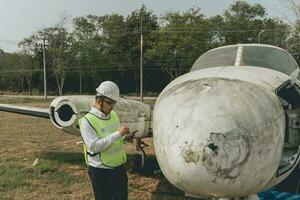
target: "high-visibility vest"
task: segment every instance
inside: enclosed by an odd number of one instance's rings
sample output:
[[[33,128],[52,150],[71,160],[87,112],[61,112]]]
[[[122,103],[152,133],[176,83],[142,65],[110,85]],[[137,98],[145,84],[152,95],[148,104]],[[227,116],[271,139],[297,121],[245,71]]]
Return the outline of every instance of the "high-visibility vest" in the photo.
[[[126,154],[123,148],[123,142],[122,138],[116,141],[115,141],[104,150],[98,153],[92,154],[91,154],[89,149],[88,148],[85,144],[83,146],[84,156],[86,164],[88,165],[88,156],[86,155],[95,156],[99,156],[100,158],[101,163],[105,166],[110,167],[116,167],[121,165],[125,163],[127,158],[126,159]],[[89,123],[96,133],[99,138],[103,138],[119,130],[120,123],[117,114],[113,111],[111,111],[110,115],[110,119],[101,119],[94,115],[90,113],[87,113],[84,117],[79,120],[79,125],[80,127],[82,123],[82,119],[85,118]]]

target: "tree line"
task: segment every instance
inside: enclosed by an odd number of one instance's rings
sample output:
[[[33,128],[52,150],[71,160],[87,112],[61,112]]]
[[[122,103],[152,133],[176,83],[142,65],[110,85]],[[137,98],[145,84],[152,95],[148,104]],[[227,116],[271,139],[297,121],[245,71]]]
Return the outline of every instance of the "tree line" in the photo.
[[[127,16],[123,16],[116,13],[101,16],[91,15],[76,17],[71,20],[64,16],[53,26],[44,28],[28,37],[23,39],[19,44],[21,51],[12,53],[7,53],[0,49],[0,90],[18,92],[30,94],[34,92],[43,94],[43,49],[44,47],[47,78],[48,94],[61,95],[68,93],[76,93],[93,94],[98,84],[104,80],[113,80],[119,85],[123,94],[139,94],[141,44],[143,40],[143,85],[145,95],[156,95],[172,80],[188,71],[196,59],[203,53],[210,49],[220,46],[241,43],[257,43],[260,39],[260,43],[275,45],[288,50],[299,63],[300,59],[298,52],[300,48],[298,23],[291,25],[276,18],[268,16],[264,7],[259,4],[251,5],[244,1],[237,1],[231,5],[222,14],[209,17],[205,16],[199,7],[194,7],[182,12],[176,11],[168,11],[160,17],[155,14],[144,5]]]

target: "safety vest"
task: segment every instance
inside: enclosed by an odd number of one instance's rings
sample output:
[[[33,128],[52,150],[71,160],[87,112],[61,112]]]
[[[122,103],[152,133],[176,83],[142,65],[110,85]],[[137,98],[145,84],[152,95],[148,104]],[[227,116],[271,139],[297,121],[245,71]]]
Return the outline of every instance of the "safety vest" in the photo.
[[[115,141],[104,150],[98,153],[92,154],[91,154],[89,149],[88,148],[85,144],[83,146],[84,156],[86,164],[88,165],[88,156],[86,155],[95,156],[99,156],[100,158],[101,163],[105,166],[110,167],[116,167],[121,165],[125,163],[126,161],[126,154],[123,148],[123,142],[122,138],[116,141]],[[82,119],[85,118],[89,123],[96,133],[99,138],[103,138],[119,130],[120,123],[117,114],[113,111],[111,111],[110,115],[110,119],[101,119],[94,115],[90,113],[87,113],[84,117],[79,120],[79,125],[80,127],[82,123]]]

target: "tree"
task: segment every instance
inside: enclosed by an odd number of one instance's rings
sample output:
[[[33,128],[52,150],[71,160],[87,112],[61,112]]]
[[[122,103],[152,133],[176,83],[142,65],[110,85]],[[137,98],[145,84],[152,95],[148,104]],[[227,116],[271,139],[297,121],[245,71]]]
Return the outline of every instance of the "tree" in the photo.
[[[231,5],[229,9],[225,10],[224,15],[224,19],[225,23],[223,31],[223,34],[225,38],[225,44],[248,43],[257,43],[257,36],[260,31],[263,30],[263,21],[266,16],[265,8],[260,5],[261,4],[256,4],[252,6],[244,1],[237,1],[236,3]]]
[[[222,29],[223,30],[225,25],[224,18],[220,15],[215,15],[217,16],[213,16],[207,19],[207,23],[209,34],[209,38],[210,38],[209,42],[210,44],[210,48],[215,48],[215,47],[223,45],[225,42],[225,37],[222,33]]]
[[[251,5],[244,1],[238,1],[231,5],[229,9],[225,10],[223,17],[224,19],[224,25],[221,33],[225,40],[225,44],[248,43],[257,43],[258,41],[259,34],[263,29],[265,33],[261,35],[261,41],[264,43],[273,44],[281,46],[284,38],[288,35],[289,29],[288,25],[277,19],[273,18],[268,18],[264,7],[258,4]]]
[[[121,74],[124,70],[124,69],[128,69],[129,57],[127,51],[129,50],[124,47],[126,44],[126,40],[129,35],[127,34],[126,29],[125,21],[124,17],[118,14],[110,14],[112,15],[107,15],[99,17],[98,22],[100,27],[102,31],[101,38],[102,36],[102,45],[103,49],[101,53],[102,60],[100,61],[101,65],[101,70],[98,74],[102,74],[102,79],[98,78],[97,82],[101,81],[106,77],[120,84],[120,80]],[[100,77],[99,75],[96,77]]]
[[[32,36],[37,44],[41,39],[46,40],[47,44],[45,48],[47,53],[47,68],[52,71],[55,78],[59,95],[63,95],[63,90],[65,79],[65,72],[69,66],[70,61],[73,59],[71,53],[72,35],[66,31],[67,18],[63,16],[60,20],[55,26],[51,27],[45,28],[40,31],[35,35]]]
[[[167,12],[162,18],[162,23],[163,25],[160,29],[156,34],[158,39],[152,43],[151,50],[146,54],[149,59],[155,60],[168,61],[163,63],[159,63],[159,67],[169,75],[170,81],[181,75],[189,70],[195,60],[204,52],[209,49],[209,42],[210,38],[207,21],[204,17],[199,8],[194,7],[183,13],[171,11]]]
[[[72,40],[72,35],[67,32],[66,27],[66,26],[68,22],[68,18],[65,16],[61,16],[61,17],[58,23],[53,27],[46,28],[39,32],[39,35],[47,41],[48,41],[48,47],[47,49],[50,55],[50,63],[52,66],[56,81],[59,95],[63,95],[63,90],[65,79],[65,72],[69,66],[70,60],[72,60],[71,48]]]
[[[141,52],[140,54],[141,46],[140,44],[141,40],[141,32],[143,36],[143,54],[147,56],[147,52],[150,50],[152,43],[157,39],[152,33],[157,30],[159,26],[157,17],[152,11],[147,9],[145,5],[142,5],[141,8],[134,11],[129,15],[127,17],[125,21],[125,27],[126,37],[124,43],[123,49],[124,55],[128,58],[128,62],[127,66],[132,71],[128,72],[124,71],[123,75],[133,78],[125,80],[130,84],[135,86],[136,95],[138,94],[139,88],[140,72],[139,74],[140,64],[140,60]],[[149,62],[148,57],[144,55],[143,59],[143,63],[145,66],[145,70],[147,70],[147,62]]]
[[[26,38],[18,45],[23,48],[23,52],[28,55],[31,55],[32,59],[39,59],[39,65],[41,66],[43,65],[43,61],[41,43],[43,39],[48,43],[45,47],[47,55],[46,58],[47,68],[48,72],[52,72],[52,75],[54,75],[56,82],[57,88],[59,95],[63,95],[63,90],[65,79],[65,72],[70,65],[70,64],[73,59],[73,55],[71,51],[72,40],[72,35],[66,31],[66,27],[67,21],[67,17],[62,16],[59,22],[54,26],[45,28],[39,31],[28,38]]]
[[[9,64],[10,60],[11,60],[11,56],[10,54],[5,52],[2,50],[1,49],[0,56],[0,67],[1,73],[0,77],[1,83],[1,89],[4,90],[12,90],[11,86],[12,84],[10,83],[12,83],[11,79],[15,77],[15,73],[14,75],[13,73],[11,77],[9,71],[13,69]]]
[[[296,29],[299,27],[300,19],[300,1],[298,0],[284,0],[283,3],[283,7],[286,9],[283,11],[286,11],[294,16],[295,20],[291,19],[288,17],[283,13],[283,14],[288,22]]]
[[[293,28],[291,32],[288,36],[286,40],[286,44],[285,48],[291,53],[299,65],[300,63],[300,53],[299,55],[300,49],[300,4],[299,0],[285,0],[284,3],[285,3],[284,6],[290,10],[293,14],[295,18],[295,19],[293,22],[291,19],[287,18],[288,22],[289,21]],[[300,80],[300,75],[299,73],[298,79]]]
[[[33,87],[32,88],[33,78],[33,74],[35,74],[35,72],[34,71],[38,69],[38,61],[37,57],[38,50],[37,45],[38,44],[34,43],[33,38],[25,38],[27,39],[23,39],[18,45],[22,50],[21,51],[19,54],[22,61],[20,62],[24,63],[23,65],[27,67],[27,70],[24,75],[28,88],[28,92],[31,96]]]
[[[31,95],[33,85],[42,90],[43,53],[41,47],[42,39],[46,40],[46,56],[48,91],[56,91],[61,95],[66,91],[77,91],[94,92],[95,85],[104,80],[114,80],[120,87],[122,92],[128,93],[135,91],[138,95],[140,78],[141,35],[143,38],[143,66],[144,70],[143,81],[146,90],[159,92],[170,81],[188,71],[196,59],[203,53],[212,48],[219,46],[240,43],[257,43],[259,36],[261,42],[286,48],[295,55],[297,60],[300,61],[300,57],[298,53],[300,49],[299,20],[294,25],[295,30],[291,31],[289,26],[278,19],[268,17],[264,7],[259,4],[251,5],[244,1],[236,1],[221,15],[216,15],[208,18],[204,16],[198,7],[191,8],[183,12],[169,11],[159,18],[144,5],[134,11],[127,16],[123,16],[116,13],[102,16],[90,15],[73,18],[72,33],[67,30],[68,19],[63,15],[55,26],[45,28],[22,40],[19,45],[22,49],[20,53],[11,54],[0,51],[0,69],[8,72],[1,74],[0,81],[2,82],[1,87],[19,91],[27,89]],[[295,13],[299,13],[299,3],[295,0],[285,0],[291,3]],[[4,84],[9,82],[9,88]]]
[[[31,85],[32,85],[31,79],[32,81],[32,73],[33,73],[31,60],[29,56],[20,52],[18,53],[7,53],[1,50],[0,51],[0,67],[1,71],[0,84],[1,89],[15,91],[20,92],[25,91],[27,87],[28,89],[30,96],[32,91]]]

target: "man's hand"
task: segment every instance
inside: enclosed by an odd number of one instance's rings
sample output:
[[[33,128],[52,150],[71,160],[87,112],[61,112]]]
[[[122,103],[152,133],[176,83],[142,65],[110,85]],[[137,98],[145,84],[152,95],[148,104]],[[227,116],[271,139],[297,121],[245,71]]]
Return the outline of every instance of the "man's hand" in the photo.
[[[120,134],[123,136],[124,136],[130,133],[130,131],[128,127],[126,127],[122,126],[119,130]]]
[[[135,136],[135,133],[138,131],[136,130],[126,135],[124,139],[125,139],[126,142],[132,143]]]

